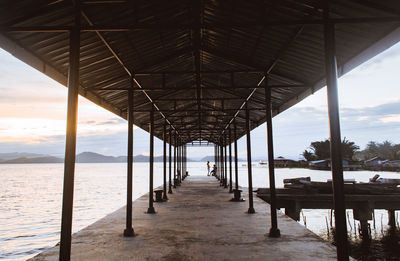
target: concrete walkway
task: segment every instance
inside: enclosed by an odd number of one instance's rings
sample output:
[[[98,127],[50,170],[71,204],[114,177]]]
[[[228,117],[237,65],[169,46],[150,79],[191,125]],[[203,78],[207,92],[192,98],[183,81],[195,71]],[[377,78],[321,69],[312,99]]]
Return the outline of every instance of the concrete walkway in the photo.
[[[125,225],[125,207],[120,209],[73,235],[72,246],[72,260],[169,260],[173,261],[188,260],[307,260],[336,260],[336,251],[334,247],[286,216],[278,212],[278,222],[282,236],[278,238],[270,238],[265,236],[270,227],[269,220],[269,205],[254,196],[254,206],[257,214],[247,214],[248,202],[230,202],[229,200],[233,195],[228,193],[226,189],[221,188],[215,178],[190,176],[183,182],[182,186],[174,190],[174,194],[169,195],[169,201],[165,203],[155,203],[156,215],[144,214],[148,206],[148,195],[143,196],[134,202],[133,224],[137,236],[133,238],[126,238],[122,236]],[[56,246],[33,258],[33,260],[58,260],[58,247]]]

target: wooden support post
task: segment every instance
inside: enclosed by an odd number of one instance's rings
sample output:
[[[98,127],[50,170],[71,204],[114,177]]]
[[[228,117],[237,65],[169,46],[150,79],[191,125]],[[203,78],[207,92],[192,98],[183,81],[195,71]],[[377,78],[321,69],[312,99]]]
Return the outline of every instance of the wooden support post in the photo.
[[[342,162],[341,147],[341,141],[338,98],[337,83],[337,69],[335,49],[335,24],[329,21],[329,3],[327,0],[324,10],[324,17],[325,21],[324,26],[325,62],[326,74],[329,120],[330,126],[331,162],[333,191],[334,200],[336,237],[337,255],[338,260],[349,260],[348,250],[347,229],[345,208],[344,187]]]
[[[269,237],[280,237],[280,230],[278,229],[277,216],[277,206],[276,197],[275,182],[274,163],[273,140],[272,117],[271,91],[271,88],[268,88],[268,79],[265,75],[265,89],[266,111],[267,138],[268,144],[268,161],[269,173],[270,195],[270,201],[271,223],[271,227],[269,233]]]
[[[255,213],[255,210],[253,204],[253,197],[252,178],[252,171],[251,152],[251,148],[250,129],[249,110],[248,109],[247,102],[245,106],[246,110],[246,128],[247,148],[247,155],[248,175],[248,188],[249,206],[248,213],[251,214]]]
[[[231,129],[229,126],[229,193],[232,193],[233,192],[232,187],[232,156],[231,139]]]
[[[393,209],[389,209],[388,211],[387,209],[388,215],[388,224],[392,230],[396,229],[396,221],[395,210]]]
[[[172,160],[172,143],[171,145],[172,141],[172,132],[170,128],[169,131],[169,188],[168,193],[170,194],[174,193],[172,191],[172,176],[171,178],[172,174],[171,172],[172,170],[172,164],[171,166]]]
[[[165,118],[164,122],[163,131],[163,199],[164,201],[168,200],[167,193],[167,134],[166,127],[167,123]]]
[[[133,113],[133,108],[134,104],[133,99],[133,78],[131,77],[131,89],[128,90],[128,116],[127,114],[128,120],[128,140],[127,163],[127,194],[126,217],[126,227],[123,233],[125,237],[130,237],[134,236],[134,232],[132,224],[132,198],[133,168],[133,120],[134,122]]]
[[[152,104],[152,108],[150,112],[150,131],[149,129],[150,135],[150,160],[149,164],[150,168],[150,172],[149,170],[150,175],[149,180],[150,178],[149,185],[149,207],[147,213],[150,214],[154,214],[155,210],[153,204],[154,199],[153,196],[153,182],[154,162],[154,107]]]
[[[239,189],[238,178],[238,156],[237,139],[237,134],[236,123],[234,123],[234,146],[235,168],[235,189],[237,190]]]
[[[368,201],[364,201],[366,202],[358,202],[356,208],[353,208],[353,217],[354,219],[359,221],[360,222],[361,230],[361,235],[363,240],[370,240],[370,235],[369,230],[370,232],[368,220],[372,220],[372,212],[370,204]]]
[[[300,219],[301,207],[297,201],[295,200],[288,202],[285,207],[285,215],[289,216],[291,218],[296,221],[299,221]]]
[[[61,227],[60,246],[60,254],[59,259],[63,261],[66,260],[70,260],[71,246],[72,219],[73,211],[74,179],[76,148],[77,118],[78,106],[79,76],[80,46],[80,13],[78,1],[75,12],[75,27],[71,30],[69,35],[70,39],[69,54],[68,85],[68,96],[66,140],[64,168],[63,198],[62,209]]]

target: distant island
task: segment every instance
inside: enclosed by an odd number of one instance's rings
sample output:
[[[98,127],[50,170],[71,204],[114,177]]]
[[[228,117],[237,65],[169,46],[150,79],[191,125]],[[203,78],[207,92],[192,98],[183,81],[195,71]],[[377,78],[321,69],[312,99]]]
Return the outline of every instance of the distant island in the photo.
[[[62,163],[65,161],[61,158],[53,157],[51,156],[47,156],[49,157],[40,157],[30,158],[22,157],[14,159],[8,160],[4,160],[0,161],[0,164],[22,164],[41,163]]]
[[[0,153],[0,164],[22,164],[45,163],[63,163],[65,159],[61,158],[43,154],[25,153]],[[76,155],[76,163],[122,163],[127,161],[127,156],[118,156],[118,157],[102,155],[102,154],[91,152],[84,152]],[[137,155],[133,157],[133,162],[149,162],[149,156],[141,155]],[[206,156],[199,160],[195,160],[188,158],[188,162],[204,162],[208,161],[213,162],[214,160],[214,156]],[[154,156],[154,162],[163,162],[163,156]],[[239,158],[238,161],[245,161]],[[170,160],[167,156],[167,162]]]

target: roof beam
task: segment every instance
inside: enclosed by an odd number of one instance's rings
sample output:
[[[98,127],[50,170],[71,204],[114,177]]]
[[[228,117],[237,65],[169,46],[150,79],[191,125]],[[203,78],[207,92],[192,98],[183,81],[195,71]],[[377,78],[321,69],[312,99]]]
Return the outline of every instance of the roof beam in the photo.
[[[200,55],[201,37],[202,39],[201,32],[201,28],[200,28],[202,21],[202,1],[193,1],[194,5],[193,6],[193,11],[194,23],[192,31],[193,31],[193,54],[195,71],[196,95],[198,111],[198,125],[200,138],[201,140],[201,129],[202,131],[201,124],[202,124],[201,119],[201,73],[200,75],[201,67]]]
[[[141,67],[137,68],[137,70],[135,70],[135,76],[137,76],[141,75],[143,71],[145,72],[149,70],[153,67],[165,62],[173,60],[180,57],[181,56],[187,54],[188,54],[194,49],[191,47],[184,47],[186,48],[182,48],[165,56],[153,61],[151,61]],[[164,72],[159,73],[159,74],[163,74]]]
[[[119,32],[142,31],[144,30],[159,31],[183,30],[192,29],[192,25],[175,23],[169,24],[149,24],[141,23],[143,24],[131,25],[119,25],[115,26],[105,25],[81,25],[81,32]],[[207,23],[200,26],[201,29],[210,30],[218,29],[241,28],[270,27],[291,26],[314,25],[322,25],[326,21],[323,19],[292,19],[288,20],[272,21],[263,22],[233,23]],[[40,32],[47,33],[61,32],[68,33],[72,28],[72,26],[65,26],[61,25],[53,26],[20,26],[0,25],[0,32]],[[393,15],[395,16],[373,17],[338,18],[332,18],[328,20],[334,24],[352,24],[375,23],[391,23],[400,22],[400,15]]]
[[[42,15],[47,13],[50,12],[58,10],[64,7],[72,7],[71,3],[67,1],[64,1],[54,0],[45,5],[47,6],[40,5],[36,8],[30,9],[32,8],[26,9],[27,12],[23,15],[18,17],[13,17],[13,20],[10,20],[0,26],[0,28],[4,27],[5,28],[13,28],[13,25],[17,24]],[[25,13],[23,12],[19,12],[18,14]]]
[[[169,74],[194,74],[197,72],[192,70],[184,71],[169,71],[155,72],[144,70],[143,71],[139,70],[135,70],[135,75],[138,76],[154,75]],[[259,73],[263,74],[265,72],[262,70],[201,70],[200,73],[203,74],[220,74],[227,73],[225,74],[236,73]]]
[[[202,51],[204,51],[210,54],[221,58],[227,60],[231,61],[238,64],[243,65],[252,69],[263,71],[265,74],[265,68],[262,69],[259,65],[254,64],[254,62],[240,57],[235,57],[230,54],[226,53],[222,51],[213,49],[205,46],[202,46]],[[277,74],[271,73],[269,74],[274,75],[275,75],[279,78],[285,79],[287,83],[288,82],[295,84],[298,84],[307,85],[299,79],[294,79],[289,77]]]
[[[266,87],[258,86],[255,85],[253,86],[248,85],[250,86],[202,86],[201,89],[204,90],[224,90],[247,89],[252,89],[256,88],[259,89],[263,89]],[[195,87],[186,87],[182,86],[184,87],[168,87],[162,88],[164,87],[144,88],[134,88],[134,91],[165,91],[170,90],[181,91],[185,91],[193,89],[193,90],[197,88]],[[113,82],[112,84],[99,87],[94,87],[88,88],[88,90],[103,91],[117,91],[128,90],[129,88],[122,87],[114,88],[109,88],[109,86],[111,86],[115,85]],[[310,86],[309,85],[295,84],[278,84],[276,85],[269,85],[268,87],[273,89],[282,88],[309,88]],[[126,80],[125,78],[124,81]]]
[[[116,59],[122,67],[124,71],[128,74],[130,78],[132,78],[136,85],[140,88],[142,88],[142,87],[138,81],[134,78],[134,74],[129,70],[120,57],[114,50],[110,45],[108,42],[99,31],[95,31],[96,34],[106,47]],[[143,91],[143,93],[149,100],[160,114],[175,131],[176,131],[175,127],[174,126],[170,124],[170,122],[167,118],[159,108],[153,101],[151,97],[148,95],[146,91]],[[93,26],[92,22],[82,9],[81,14],[86,21],[89,25]]]
[[[301,33],[304,27],[304,25],[292,30],[294,31],[292,35],[287,41],[276,55],[273,61],[267,66],[266,71],[266,75],[269,75],[278,62],[279,60],[288,49],[290,46],[297,38]],[[239,108],[240,109],[242,109],[246,103],[250,100],[253,95],[257,90],[257,88],[254,88],[253,90]],[[233,116],[232,118],[226,126],[224,131],[220,134],[222,135],[224,132],[239,114],[240,110],[238,110]],[[268,76],[263,76],[259,82],[258,85],[259,87],[266,78]]]

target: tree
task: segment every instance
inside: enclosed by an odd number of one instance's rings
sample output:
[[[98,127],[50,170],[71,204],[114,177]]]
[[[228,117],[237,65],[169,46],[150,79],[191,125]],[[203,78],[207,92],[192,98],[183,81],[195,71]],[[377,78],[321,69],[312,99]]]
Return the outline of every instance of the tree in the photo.
[[[327,139],[323,141],[316,141],[311,143],[310,148],[309,146],[310,150],[305,150],[302,154],[302,155],[307,161],[329,159],[330,157],[330,141],[331,140]],[[355,143],[350,141],[345,138],[344,138],[341,144],[342,156],[343,159],[352,159],[355,153],[359,150],[359,146],[355,145]]]
[[[385,141],[381,143],[373,142],[375,141],[370,141],[362,152],[363,158],[366,160],[375,157],[380,157],[384,159],[394,160],[399,159],[400,159],[400,144],[393,144],[389,141]]]
[[[307,150],[305,150],[302,154],[302,155],[306,160],[307,161],[311,161],[316,160],[316,159],[315,155],[311,152]]]
[[[345,159],[352,159],[356,152],[359,151],[359,146],[355,145],[355,143],[348,140],[347,141],[345,136],[341,144],[342,153],[342,157]]]
[[[317,160],[327,159],[330,158],[330,142],[327,138],[325,141],[320,141],[312,142],[310,146],[310,148],[315,156]]]

